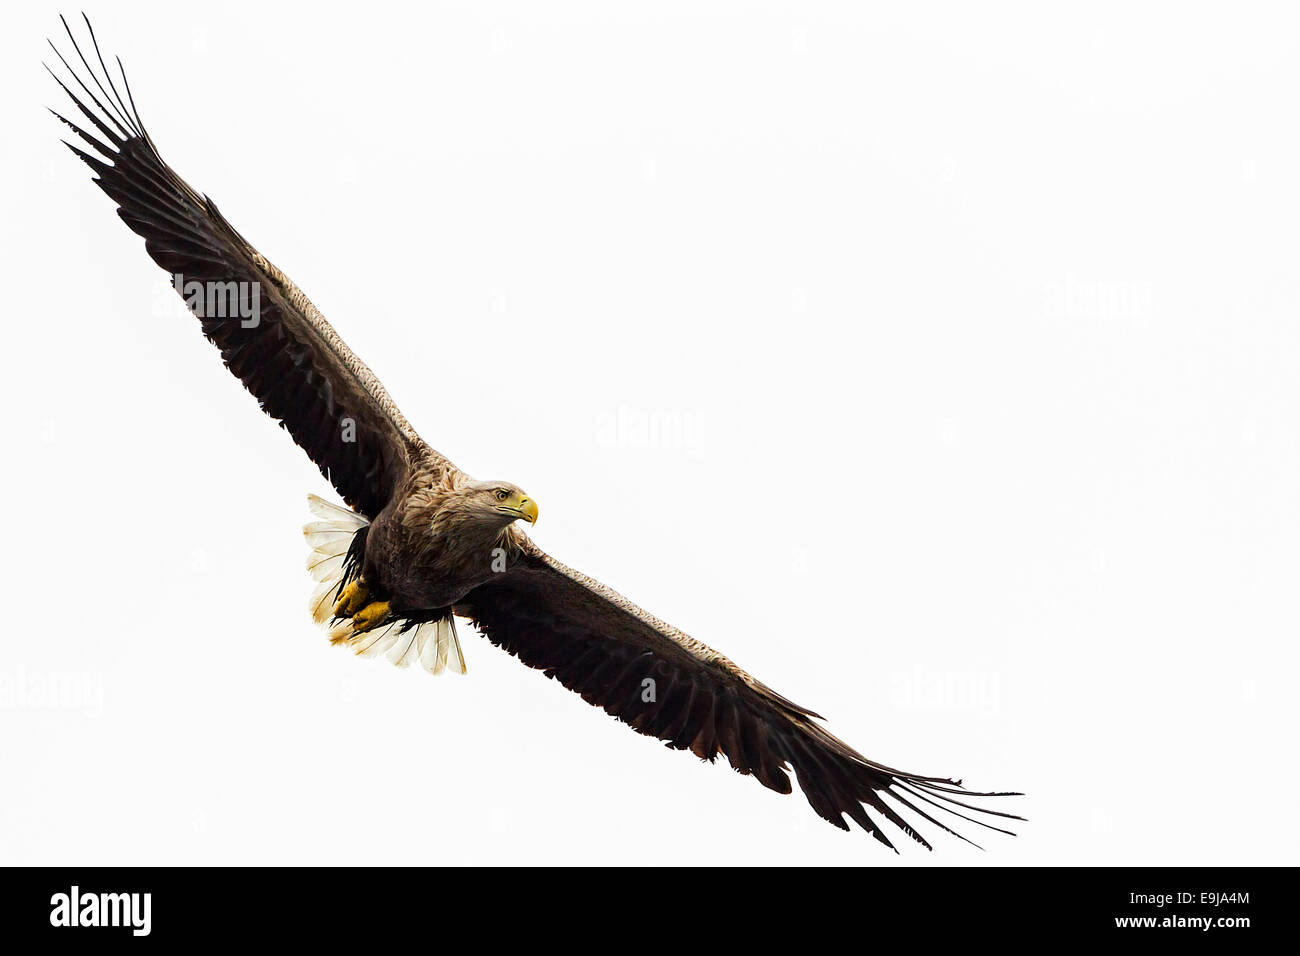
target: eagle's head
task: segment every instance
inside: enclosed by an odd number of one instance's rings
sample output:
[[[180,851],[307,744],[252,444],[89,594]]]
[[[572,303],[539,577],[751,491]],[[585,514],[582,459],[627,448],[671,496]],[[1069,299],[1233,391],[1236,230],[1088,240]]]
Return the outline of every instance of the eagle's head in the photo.
[[[458,496],[457,510],[470,519],[500,528],[504,528],[516,520],[522,519],[535,524],[539,514],[537,504],[517,486],[508,482],[494,481],[477,481],[464,488]]]

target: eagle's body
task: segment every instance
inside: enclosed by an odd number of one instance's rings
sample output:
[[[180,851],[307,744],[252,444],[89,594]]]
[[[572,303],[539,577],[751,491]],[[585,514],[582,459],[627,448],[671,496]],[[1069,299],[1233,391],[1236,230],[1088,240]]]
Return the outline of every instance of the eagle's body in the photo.
[[[461,505],[478,487],[467,475],[445,462],[416,467],[371,525],[365,543],[362,579],[391,601],[394,612],[447,609],[496,573],[502,573],[518,558],[521,534],[510,525],[518,515],[504,516],[502,522],[478,521]]]
[[[966,793],[956,781],[907,773],[870,761],[823,729],[814,713],[777,694],[719,654],[602,585],[545,554],[514,522],[537,520],[537,506],[513,483],[473,480],[419,437],[370,370],[358,359],[300,290],[238,234],[208,198],[197,193],[164,163],[140,120],[128,87],[120,94],[101,58],[99,75],[72,40],[96,91],[59,55],[93,109],[64,86],[99,137],[60,117],[97,156],[68,144],[98,175],[97,183],[119,206],[119,216],[146,241],[147,253],[172,276],[177,288],[235,289],[256,314],[225,310],[210,297],[181,293],[231,371],[308,454],[347,504],[346,510],[312,496],[308,567],[321,586],[313,600],[313,616],[330,627],[331,639],[367,655],[386,651],[398,664],[418,660],[432,671],[465,670],[452,617],[468,618],[491,641],[646,735],[709,760],[723,753],[736,770],[781,793],[789,793],[791,768],[817,814],[846,830],[845,814],[890,846],[874,812],[928,847],[899,808],[948,831],[923,804],[965,817],[955,806],[1002,818],[1011,814],[970,806],[956,796],[1002,796]]]

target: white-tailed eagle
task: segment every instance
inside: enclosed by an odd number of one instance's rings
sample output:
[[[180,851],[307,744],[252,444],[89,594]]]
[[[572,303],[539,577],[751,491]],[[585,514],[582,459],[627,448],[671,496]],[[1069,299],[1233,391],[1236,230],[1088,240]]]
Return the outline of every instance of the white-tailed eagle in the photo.
[[[90,31],[90,60],[68,30],[74,57],[57,56],[68,72],[67,83],[51,70],[79,111],[81,126],[57,114],[81,142],[67,144],[96,173],[98,186],[118,205],[118,214],[174,282],[228,368],[299,444],[346,503],[347,509],[310,497],[316,520],[307,526],[309,569],[319,583],[312,610],[336,643],[430,669],[465,671],[453,617],[470,620],[489,640],[643,734],[709,761],[723,753],[734,769],[781,793],[789,793],[791,769],[814,811],[833,825],[847,830],[846,816],[891,848],[882,819],[929,847],[900,810],[952,833],[936,809],[999,830],[980,816],[1021,819],[965,801],[1013,794],[966,792],[957,781],[905,772],[871,761],[825,730],[816,714],[773,691],[720,654],[538,548],[516,523],[537,520],[537,504],[510,481],[476,481],[421,439],[378,381],[298,288],[235,230],[209,198],[197,192],[164,162],[140,118],[119,60],[116,83]]]

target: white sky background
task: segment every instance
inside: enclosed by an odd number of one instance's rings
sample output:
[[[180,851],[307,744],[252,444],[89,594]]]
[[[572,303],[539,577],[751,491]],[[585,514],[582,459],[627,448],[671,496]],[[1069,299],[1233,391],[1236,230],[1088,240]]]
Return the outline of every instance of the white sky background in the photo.
[[[208,10],[160,3],[88,7],[105,51],[123,57],[141,113],[168,161],[301,286],[386,384],[423,436],[475,476],[513,479],[540,502],[539,544],[722,651],[784,694],[828,716],[831,729],[877,761],[1026,793],[1021,837],[988,837],[983,855],[939,834],[933,856],[899,838],[902,856],[823,824],[805,803],[637,735],[461,627],[470,675],[434,678],[334,650],[306,616],[305,494],[331,490],[233,379],[43,108],[69,108],[39,65],[60,25],[48,2],[7,10],[0,66],[7,129],[0,146],[0,255],[5,301],[5,642],[0,660],[0,862],[32,864],[257,863],[1295,863],[1296,583],[1300,568],[1300,93],[1297,18],[1284,7],[1090,4],[1071,13],[1035,5],[457,4],[307,8],[261,1]]]

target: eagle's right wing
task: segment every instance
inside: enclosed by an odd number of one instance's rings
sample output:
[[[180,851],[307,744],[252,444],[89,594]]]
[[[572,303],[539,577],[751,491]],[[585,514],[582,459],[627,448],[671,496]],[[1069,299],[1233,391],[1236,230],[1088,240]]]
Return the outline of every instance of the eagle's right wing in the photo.
[[[786,771],[792,769],[811,806],[822,818],[846,830],[846,815],[884,844],[893,847],[877,814],[928,848],[930,844],[898,810],[960,836],[931,814],[935,807],[987,828],[1008,832],[962,810],[997,818],[1021,820],[1013,814],[965,803],[966,798],[1013,796],[1018,794],[969,792],[957,781],[908,773],[871,761],[825,730],[816,715],[771,690],[719,653],[646,612],[610,588],[556,561],[520,534],[521,557],[511,568],[469,592],[454,608],[456,614],[470,618],[491,641],[638,731],[710,761],[724,753],[734,769],[781,793],[792,792]]]
[[[123,71],[121,77],[126,99],[119,94],[90,31],[107,90],[68,30],[76,54],[89,76],[85,81],[55,47],[55,51],[96,113],[55,74],[55,78],[106,143],[55,112],[98,156],[66,144],[99,175],[95,182],[119,205],[118,214],[134,232],[145,238],[148,255],[169,274],[226,363],[272,418],[279,420],[352,508],[373,518],[384,506],[416,458],[436,455],[417,436],[375,376],[356,356],[297,287],[241,237],[207,197],[197,193],[164,162],[139,118]]]

